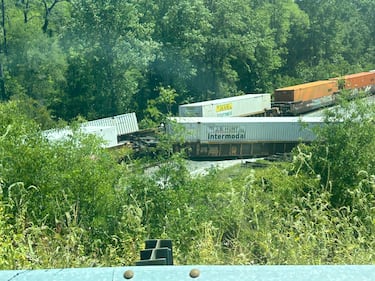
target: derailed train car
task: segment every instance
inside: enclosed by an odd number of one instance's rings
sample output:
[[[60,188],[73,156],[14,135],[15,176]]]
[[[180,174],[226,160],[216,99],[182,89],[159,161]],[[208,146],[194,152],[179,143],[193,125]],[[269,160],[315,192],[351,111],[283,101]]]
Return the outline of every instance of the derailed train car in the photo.
[[[128,144],[128,142],[124,141],[129,135],[136,134],[139,132],[138,121],[135,113],[133,112],[105,118],[89,121],[82,123],[79,129],[75,131],[69,127],[58,129],[52,129],[44,131],[43,134],[49,141],[53,142],[66,140],[73,136],[76,133],[81,133],[89,135],[95,135],[103,140],[103,147],[108,148],[114,148],[122,146]]]
[[[176,125],[182,127],[184,143],[183,147],[188,148],[189,157],[197,159],[218,158],[236,158],[240,157],[244,158],[253,157],[268,156],[273,154],[290,152],[296,145],[302,142],[309,143],[315,139],[314,127],[323,126],[325,121],[320,117],[243,117],[221,118],[175,117],[171,117],[170,122],[167,126],[167,133],[174,134]]]
[[[247,94],[243,95],[225,98],[194,103],[179,105],[179,117],[223,117],[244,116],[248,116],[265,115],[271,108],[271,94]]]

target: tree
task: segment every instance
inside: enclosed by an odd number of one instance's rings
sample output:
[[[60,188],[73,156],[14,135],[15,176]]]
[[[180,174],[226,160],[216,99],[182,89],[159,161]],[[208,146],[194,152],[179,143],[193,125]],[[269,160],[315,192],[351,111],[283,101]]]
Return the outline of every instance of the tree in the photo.
[[[58,3],[63,2],[70,2],[70,0],[54,0],[49,3],[50,2],[46,0],[42,0],[42,2],[44,9],[43,24],[42,29],[44,33],[47,33],[49,25],[50,18],[52,11]],[[27,5],[26,7],[28,7],[29,3],[27,0],[26,6]]]
[[[201,85],[196,83],[199,64],[205,53],[205,46],[211,26],[210,22],[211,16],[209,11],[202,0],[188,1],[178,1],[172,0],[168,1],[156,1],[152,10],[153,14],[148,18],[154,25],[153,39],[161,44],[154,61],[150,64],[147,88],[143,91],[149,99],[156,99],[158,96],[158,91],[159,87],[170,87],[176,90],[179,95],[176,99],[177,103],[181,103],[192,97],[196,98],[202,89]],[[147,106],[144,100],[139,99],[139,104],[143,104],[144,109]]]
[[[368,65],[368,60],[374,61],[366,55],[373,48],[368,43],[372,40],[365,10],[361,4],[356,2],[346,0],[342,1],[330,0],[332,1],[295,1],[299,6],[309,17],[309,25],[306,31],[306,37],[301,43],[304,48],[296,49],[300,53],[296,56],[301,58],[300,63],[296,65],[297,75],[299,74],[304,81],[311,81],[319,79],[326,79],[333,76],[343,75],[352,72],[360,71],[364,65]],[[365,8],[371,8],[372,4]],[[289,50],[293,47],[289,45]]]
[[[247,1],[238,0],[240,1],[206,1],[207,8],[211,11],[211,29],[205,45],[205,55],[200,63],[199,71],[196,82],[203,86],[202,99],[215,98],[230,96],[238,92],[237,83],[239,80],[239,67],[247,68],[247,74],[252,71],[250,64],[254,61],[256,57],[255,50],[260,38],[257,32],[258,23],[251,7]]]
[[[142,22],[142,4],[137,1],[106,0],[100,3],[96,1],[72,1],[72,18],[66,38],[69,42],[68,48],[70,49],[69,55],[68,84],[66,89],[64,117],[71,118],[83,112],[88,119],[114,115],[129,111],[133,98],[137,93],[143,78],[144,69],[147,69],[148,63],[153,60],[153,52],[156,46],[150,37],[151,28],[149,24]],[[69,110],[78,106],[80,108],[75,111]]]
[[[254,18],[257,42],[255,48],[255,58],[249,62],[249,73],[241,72],[242,79],[241,84],[249,92],[272,92],[280,76],[287,70],[293,69],[292,61],[287,60],[291,57],[295,58],[293,53],[295,49],[303,48],[303,46],[290,45],[291,41],[295,42],[300,40],[304,33],[308,20],[307,16],[299,8],[293,1],[272,1],[255,1],[251,4],[254,10],[253,15]]]
[[[331,193],[331,201],[334,206],[349,206],[352,199],[352,191],[359,186],[361,186],[361,182],[375,173],[374,167],[375,151],[375,133],[373,121],[375,116],[375,106],[360,100],[350,103],[343,101],[342,105],[331,110],[327,111],[326,119],[327,123],[317,133],[318,138],[314,144],[310,147],[304,147],[301,154],[307,156],[301,158],[307,162],[302,162],[303,167],[314,176],[318,176],[321,180],[321,187]],[[368,193],[372,193],[373,191],[370,185],[362,185],[363,192]]]
[[[66,226],[67,214],[73,217],[78,226],[90,231],[93,236],[100,237],[113,234],[117,226],[117,216],[121,216],[121,204],[119,200],[121,192],[115,189],[121,173],[121,168],[107,150],[101,147],[101,140],[76,132],[65,140],[49,141],[39,129],[39,125],[25,115],[20,103],[12,101],[8,103],[0,104],[0,172],[1,178],[6,187],[11,187],[13,183],[20,182],[27,190],[27,201],[28,209],[25,220],[37,224],[44,224],[52,228],[59,226]],[[12,190],[4,188],[4,200],[10,199],[11,194],[20,196],[24,191],[15,186]]]
[[[172,106],[176,103],[175,99],[178,95],[174,89],[161,87],[159,89],[159,96],[155,99],[151,99],[147,101],[148,105],[145,111],[145,118],[143,121],[144,124],[149,124],[145,126],[151,128],[159,126],[161,123],[165,122],[166,116],[172,116]]]
[[[6,37],[2,40],[3,54],[1,58],[2,65],[3,85],[3,94],[6,90],[5,98],[8,99],[22,96],[26,96],[52,109],[60,97],[62,87],[65,81],[65,67],[66,69],[65,57],[61,49],[57,39],[43,34],[40,25],[39,15],[35,2],[25,1],[14,3],[8,2],[6,6],[8,15],[3,22],[4,35],[6,29]]]
[[[0,90],[1,94],[0,97],[0,101],[2,100],[6,100],[7,96],[5,84],[4,63],[5,60],[7,55],[7,34],[5,22],[6,15],[5,14],[5,7],[4,0],[2,0],[1,3],[1,12],[2,16],[1,18],[2,38],[2,43],[0,49],[0,56],[1,54],[0,61]]]

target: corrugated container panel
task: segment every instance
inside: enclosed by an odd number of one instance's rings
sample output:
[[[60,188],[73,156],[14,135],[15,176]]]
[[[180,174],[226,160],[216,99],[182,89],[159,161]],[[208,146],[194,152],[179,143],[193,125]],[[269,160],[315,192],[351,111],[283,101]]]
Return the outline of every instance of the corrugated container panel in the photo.
[[[297,85],[288,87],[282,88],[275,90],[274,96],[275,102],[291,102],[306,101],[315,99],[331,95],[338,91],[337,81],[331,80],[327,81],[319,81]]]
[[[195,103],[182,105],[179,106],[179,117],[222,117],[243,116],[247,116],[261,113],[265,111],[266,109],[270,109],[271,105],[271,94],[248,94],[246,95],[238,96]]]
[[[244,117],[240,118],[233,117],[228,119],[218,118],[173,118],[174,121],[181,125],[186,129],[185,134],[185,140],[193,142],[197,141],[211,143],[228,143],[251,142],[281,142],[285,141],[292,142],[301,140],[306,141],[311,141],[316,137],[311,129],[315,126],[320,126],[324,124],[323,118],[319,117],[252,117],[248,118]],[[304,123],[303,127],[300,123]]]
[[[139,130],[137,119],[135,113],[127,113],[129,114],[124,114],[106,118],[95,120],[89,121],[84,125],[87,126],[105,127],[109,127],[113,126],[115,127],[117,131],[117,135],[124,135],[126,134],[135,132]]]

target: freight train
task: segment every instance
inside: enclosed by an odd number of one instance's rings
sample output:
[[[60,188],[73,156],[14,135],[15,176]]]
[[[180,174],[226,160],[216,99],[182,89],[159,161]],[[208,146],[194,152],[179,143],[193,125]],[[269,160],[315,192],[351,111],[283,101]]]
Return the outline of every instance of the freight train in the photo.
[[[351,97],[355,97],[360,90],[372,95],[375,91],[375,71],[368,71],[325,80],[312,82],[276,89],[273,94],[273,102],[270,94],[247,95],[179,106],[179,117],[170,118],[173,122],[184,128],[184,143],[183,147],[188,148],[190,158],[201,159],[214,158],[257,157],[289,152],[300,142],[310,143],[314,138],[313,127],[325,125],[322,118],[294,117],[305,113],[335,104],[341,93],[347,89]],[[167,132],[173,134],[173,125],[169,125]],[[248,119],[238,116],[250,116]],[[254,116],[266,116],[264,117],[252,117]]]
[[[227,117],[250,116],[295,116],[335,104],[338,96],[344,89],[352,92],[354,96],[361,90],[372,95],[375,91],[375,71],[369,71],[319,81],[312,82],[276,89],[273,94],[273,101],[270,94],[250,94],[234,97],[181,105],[179,107],[179,117]]]
[[[273,101],[270,94],[251,94],[179,106],[179,117],[172,117],[165,127],[165,133],[175,134],[172,124],[178,123],[184,130],[184,142],[183,146],[188,148],[190,158],[200,159],[211,158],[227,158],[264,156],[288,152],[300,142],[311,142],[314,138],[311,128],[324,125],[321,118],[294,117],[304,113],[335,104],[337,98],[343,90],[350,90],[354,97],[360,89],[369,94],[375,93],[375,71],[370,71],[333,78],[328,80],[312,82],[278,89],[273,92]],[[156,129],[139,131],[135,113],[130,113],[88,122],[82,125],[82,131],[101,136],[106,142],[105,147],[114,148],[126,145],[132,147],[137,154],[143,155],[157,146]],[[72,133],[68,130],[60,131],[51,130],[45,133],[48,138],[52,140],[65,138]],[[182,147],[176,145],[176,150]],[[301,121],[305,124],[301,127]]]
[[[351,96],[355,97],[359,91],[363,91],[368,94],[373,94],[375,91],[375,70],[367,72],[364,72],[348,75],[341,77],[332,78],[328,80],[319,81],[292,86],[275,90],[274,95],[274,101],[271,106],[279,109],[279,112],[283,115],[297,115],[308,112],[335,104],[337,98],[343,90],[351,91]]]

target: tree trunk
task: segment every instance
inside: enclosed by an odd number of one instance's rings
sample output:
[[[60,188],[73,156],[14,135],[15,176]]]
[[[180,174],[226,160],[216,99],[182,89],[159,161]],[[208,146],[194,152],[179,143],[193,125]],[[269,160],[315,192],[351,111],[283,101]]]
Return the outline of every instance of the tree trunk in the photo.
[[[0,50],[1,61],[0,62],[0,99],[5,101],[7,97],[5,84],[4,65],[4,61],[6,57],[7,53],[7,40],[6,36],[5,17],[5,7],[4,0],[1,0],[1,11],[2,13],[1,24],[3,32],[3,43]]]

